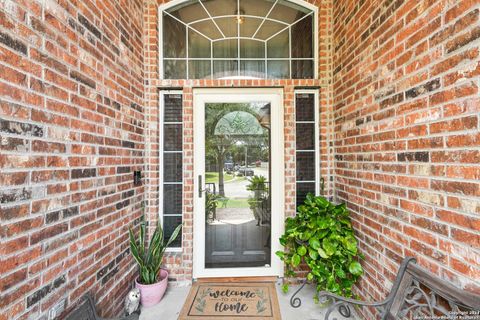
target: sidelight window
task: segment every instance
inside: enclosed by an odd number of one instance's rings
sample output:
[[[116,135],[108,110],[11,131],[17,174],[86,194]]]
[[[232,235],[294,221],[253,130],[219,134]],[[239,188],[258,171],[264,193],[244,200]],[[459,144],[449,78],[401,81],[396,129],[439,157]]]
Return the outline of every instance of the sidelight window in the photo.
[[[183,185],[183,132],[182,91],[171,91],[169,92],[162,92],[160,96],[160,148],[161,152],[160,161],[160,189],[161,217],[163,220],[164,238],[168,239],[177,226],[182,223]],[[174,248],[181,248],[181,233],[170,246]]]
[[[318,90],[299,90],[295,92],[296,153],[296,198],[297,206],[303,203],[308,193],[319,195],[319,183],[320,179],[319,170],[319,127],[318,94]]]

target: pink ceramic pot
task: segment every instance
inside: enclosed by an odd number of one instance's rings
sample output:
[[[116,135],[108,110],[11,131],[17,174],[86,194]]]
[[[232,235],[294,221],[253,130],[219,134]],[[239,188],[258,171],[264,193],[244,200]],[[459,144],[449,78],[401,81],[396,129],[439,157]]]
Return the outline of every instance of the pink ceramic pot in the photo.
[[[142,306],[146,307],[150,307],[155,305],[160,302],[166,290],[168,283],[168,271],[161,269],[160,272],[160,281],[154,284],[147,285],[141,284],[136,280],[135,281],[136,286],[140,291],[141,296],[140,299]]]

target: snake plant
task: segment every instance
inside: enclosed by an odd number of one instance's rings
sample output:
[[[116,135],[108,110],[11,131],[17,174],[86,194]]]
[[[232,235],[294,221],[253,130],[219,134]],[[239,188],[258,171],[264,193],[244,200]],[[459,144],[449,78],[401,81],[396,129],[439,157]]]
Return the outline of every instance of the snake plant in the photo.
[[[157,282],[157,277],[158,277],[165,249],[175,240],[179,233],[182,225],[177,226],[177,227],[171,235],[168,241],[165,244],[163,230],[159,221],[150,241],[150,245],[146,248],[145,235],[145,229],[146,227],[144,221],[140,225],[140,231],[138,237],[138,241],[135,237],[132,228],[129,229],[130,247],[131,252],[135,260],[139,266],[140,276],[138,281],[142,284],[153,284]]]

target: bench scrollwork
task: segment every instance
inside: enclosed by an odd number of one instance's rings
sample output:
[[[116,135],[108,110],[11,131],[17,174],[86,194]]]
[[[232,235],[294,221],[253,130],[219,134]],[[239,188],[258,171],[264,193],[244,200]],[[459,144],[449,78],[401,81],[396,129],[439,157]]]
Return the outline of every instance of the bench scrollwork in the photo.
[[[407,257],[402,261],[396,278],[391,290],[386,299],[380,302],[368,302],[342,297],[325,291],[319,292],[319,298],[321,302],[331,302],[325,316],[325,320],[330,320],[333,312],[337,310],[344,318],[350,318],[354,312],[350,309],[354,306],[367,307],[373,307],[379,310],[381,320],[408,319],[463,319],[480,320],[480,296],[460,289],[448,282],[439,278],[416,264],[415,258]]]

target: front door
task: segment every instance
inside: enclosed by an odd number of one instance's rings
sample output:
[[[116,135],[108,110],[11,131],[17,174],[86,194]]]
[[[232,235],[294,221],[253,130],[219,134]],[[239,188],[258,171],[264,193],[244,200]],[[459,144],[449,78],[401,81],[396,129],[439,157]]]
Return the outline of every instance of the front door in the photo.
[[[194,277],[282,276],[282,262],[273,254],[280,249],[278,240],[283,227],[284,194],[283,183],[284,164],[282,89],[195,89],[194,94],[194,174],[195,179],[194,228]]]

